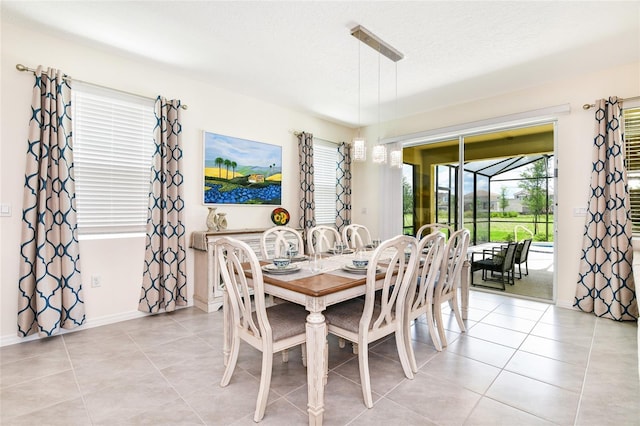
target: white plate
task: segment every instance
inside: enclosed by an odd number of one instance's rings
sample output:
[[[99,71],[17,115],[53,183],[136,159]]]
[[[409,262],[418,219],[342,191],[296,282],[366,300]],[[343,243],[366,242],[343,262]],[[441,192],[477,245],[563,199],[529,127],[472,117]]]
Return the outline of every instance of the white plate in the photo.
[[[353,250],[351,249],[346,249],[344,250],[343,250],[342,254],[352,254],[353,252]],[[332,254],[337,254],[337,251],[334,249],[332,248],[327,251]]]
[[[363,268],[359,268],[354,266],[351,264],[344,264],[343,269],[349,272],[361,274],[366,274],[367,272],[368,266]],[[381,271],[381,267],[377,267],[376,269],[376,273],[378,273]]]
[[[283,268],[279,268],[277,267],[273,264],[270,264],[262,266],[262,270],[265,272],[273,274],[287,274],[296,272],[300,269],[300,265],[293,264],[289,264],[287,267]]]

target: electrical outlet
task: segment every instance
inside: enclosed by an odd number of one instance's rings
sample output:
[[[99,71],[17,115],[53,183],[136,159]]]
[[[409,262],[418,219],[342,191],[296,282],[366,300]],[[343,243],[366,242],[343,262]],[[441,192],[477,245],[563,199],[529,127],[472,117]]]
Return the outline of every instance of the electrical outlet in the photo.
[[[6,204],[2,203],[4,204],[0,204],[0,216],[10,217],[11,215],[11,206],[10,204]]]
[[[101,287],[101,277],[98,275],[92,275],[91,278],[91,287],[95,288],[97,287]]]

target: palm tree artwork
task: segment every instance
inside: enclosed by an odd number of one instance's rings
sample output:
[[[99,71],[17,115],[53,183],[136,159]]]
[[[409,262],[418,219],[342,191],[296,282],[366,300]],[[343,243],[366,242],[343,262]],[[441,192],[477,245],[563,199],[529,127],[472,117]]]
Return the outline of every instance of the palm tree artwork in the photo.
[[[281,204],[282,156],[282,150],[281,146],[247,140],[208,132],[204,132],[204,181],[203,200],[205,204]]]
[[[224,159],[220,157],[217,157],[215,160],[215,164],[218,169],[218,177],[221,177],[221,172],[220,168],[224,161]]]

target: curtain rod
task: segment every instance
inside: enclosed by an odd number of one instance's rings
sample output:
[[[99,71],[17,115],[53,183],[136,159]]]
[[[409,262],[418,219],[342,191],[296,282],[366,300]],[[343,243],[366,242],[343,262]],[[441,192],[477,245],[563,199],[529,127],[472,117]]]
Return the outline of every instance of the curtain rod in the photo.
[[[632,101],[640,99],[640,96],[633,96],[635,97],[624,98],[620,98],[617,100],[624,101]],[[595,104],[588,104],[588,103],[583,105],[583,109],[585,110],[589,110],[591,108],[595,107]]]
[[[305,131],[300,131],[292,129],[290,129],[289,132],[293,134],[293,135],[297,137]],[[339,143],[323,138],[315,136],[313,137],[316,139],[317,139],[334,144],[339,145]]]
[[[118,89],[89,82],[73,78],[69,76],[65,76],[64,79],[70,81],[75,81],[81,83],[91,85],[100,88],[117,91],[118,92],[138,97],[147,99],[156,100],[148,96],[141,95],[134,93]],[[36,70],[25,66],[21,64],[16,64],[16,70],[23,72],[30,72],[35,74]],[[185,104],[181,104],[181,109],[187,110],[188,106]],[[46,71],[41,72],[47,75]]]

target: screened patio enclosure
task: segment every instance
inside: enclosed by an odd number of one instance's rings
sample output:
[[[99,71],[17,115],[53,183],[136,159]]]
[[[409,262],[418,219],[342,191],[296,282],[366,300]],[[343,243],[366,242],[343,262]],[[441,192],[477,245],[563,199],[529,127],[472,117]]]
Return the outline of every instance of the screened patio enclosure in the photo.
[[[463,136],[404,147],[404,233],[413,235],[422,224],[435,222],[449,225],[455,229],[463,227],[471,230],[472,244],[476,245],[488,242],[500,242],[530,238],[540,241],[553,241],[553,193],[554,147],[553,124],[547,123],[540,125],[510,129],[484,134]],[[464,155],[463,179],[459,179],[460,155]]]

